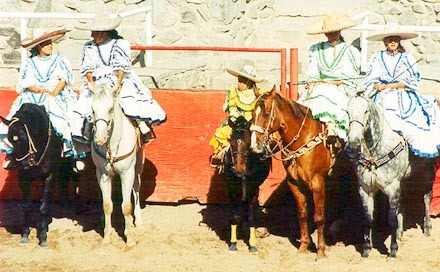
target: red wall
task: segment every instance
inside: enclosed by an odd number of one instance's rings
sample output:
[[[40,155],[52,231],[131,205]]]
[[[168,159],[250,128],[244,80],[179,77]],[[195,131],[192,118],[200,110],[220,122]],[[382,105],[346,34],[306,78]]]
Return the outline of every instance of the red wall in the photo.
[[[225,188],[221,179],[209,165],[209,157],[212,152],[212,147],[208,143],[215,130],[227,116],[220,110],[226,96],[224,91],[193,91],[171,90],[153,90],[153,95],[167,113],[168,121],[155,129],[157,140],[145,147],[146,161],[142,178],[143,185],[141,192],[142,196],[149,201],[168,202],[176,202],[180,200],[197,200],[203,203],[216,203],[225,201]],[[0,199],[19,199],[21,194],[16,181],[16,173],[0,169]],[[280,161],[274,161],[273,170],[266,182],[262,185],[259,199],[262,204],[266,202],[285,176]],[[100,196],[92,164],[87,170],[80,174],[79,179],[80,192],[87,198],[95,199]],[[14,91],[1,91],[0,114],[4,117],[8,112],[11,104],[16,95]],[[0,162],[3,163],[3,153],[0,157]]]

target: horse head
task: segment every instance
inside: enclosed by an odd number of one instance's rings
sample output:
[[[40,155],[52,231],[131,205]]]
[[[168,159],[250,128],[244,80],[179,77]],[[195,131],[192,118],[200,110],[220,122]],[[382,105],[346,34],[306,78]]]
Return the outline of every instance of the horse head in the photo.
[[[113,124],[114,98],[112,90],[105,84],[97,84],[96,88],[93,93],[92,100],[92,108],[94,119],[94,142],[99,146],[103,145],[107,143],[110,137]]]
[[[271,91],[267,92],[263,94],[258,97],[254,108],[252,113],[253,117],[253,123],[250,128],[251,132],[251,148],[253,152],[257,153],[261,153],[265,150],[265,146],[267,146],[270,139],[270,134],[274,133],[280,128],[281,124],[279,117],[278,109],[276,103],[276,98],[277,94],[275,84]]]
[[[363,92],[359,92],[352,96],[349,101],[347,110],[349,117],[349,130],[347,142],[346,149],[348,153],[353,155],[357,154],[361,151],[361,147],[365,138],[365,134],[369,127],[369,123],[371,118],[372,108],[372,102]]]
[[[229,140],[230,145],[231,163],[233,171],[237,177],[242,177],[246,175],[248,170],[247,167],[248,159],[250,152],[250,129],[251,122],[246,120],[243,116],[240,116],[234,121],[231,119],[228,120],[228,124],[232,129],[231,136]]]
[[[12,118],[11,120],[6,120],[5,118],[1,118],[4,123],[9,126],[8,133],[8,141],[12,144],[13,150],[11,158],[17,162],[18,168],[27,170],[34,167],[38,166],[45,155],[49,145],[52,129],[50,122],[44,107],[34,104],[24,103]]]

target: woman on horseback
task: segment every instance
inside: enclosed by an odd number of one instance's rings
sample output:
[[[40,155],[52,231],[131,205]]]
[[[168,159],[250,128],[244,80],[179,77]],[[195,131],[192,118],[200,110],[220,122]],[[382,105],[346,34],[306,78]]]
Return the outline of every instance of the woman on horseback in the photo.
[[[332,144],[336,142],[338,137],[346,142],[348,127],[347,105],[349,97],[355,93],[357,87],[356,80],[359,76],[360,70],[360,54],[359,50],[350,44],[346,43],[341,35],[341,30],[355,26],[356,22],[346,16],[334,14],[329,14],[316,22],[309,27],[307,34],[313,35],[320,34],[325,34],[327,41],[318,43],[311,46],[308,53],[307,82],[305,89],[306,89],[297,102],[310,108],[314,119],[318,119],[327,125],[327,143]]]
[[[57,133],[63,137],[63,157],[75,156],[75,151],[72,144],[71,131],[69,116],[72,111],[72,107],[77,99],[77,95],[72,91],[73,76],[70,62],[63,55],[59,54],[53,53],[53,42],[63,37],[68,30],[63,29],[47,33],[37,28],[34,32],[33,38],[23,40],[21,44],[23,48],[29,49],[31,54],[22,65],[20,69],[19,79],[16,90],[19,95],[14,102],[7,117],[9,121],[24,103],[31,103],[40,105],[44,105],[49,115],[50,120]],[[0,151],[9,154],[12,152],[12,145],[7,141],[8,127],[2,123],[0,125]],[[6,169],[11,168],[10,162],[7,158],[2,166]]]
[[[74,130],[74,137],[79,138],[83,137],[82,132],[83,123],[84,119],[91,115],[91,106],[90,104],[92,93],[95,89],[97,84],[107,84],[113,89],[114,93],[119,93],[119,98],[121,102],[121,106],[126,116],[135,121],[143,135],[143,142],[147,143],[154,139],[155,135],[152,130],[152,125],[159,125],[165,122],[167,118],[164,110],[152,96],[151,92],[142,82],[132,68],[130,43],[119,35],[116,29],[121,24],[121,17],[111,17],[106,14],[96,14],[92,21],[84,24],[77,25],[76,28],[78,29],[91,31],[92,40],[85,43],[80,60],[80,73],[84,80],[84,89],[81,93],[80,100],[84,100],[84,103],[78,103],[77,110],[80,114],[75,117]]]
[[[374,101],[380,105],[383,109],[385,117],[392,129],[404,137],[408,143],[412,152],[419,157],[432,158],[439,156],[440,140],[440,110],[438,106],[438,100],[433,96],[426,95],[419,93],[420,75],[417,69],[417,62],[413,55],[406,51],[402,45],[400,40],[406,40],[418,37],[417,33],[394,30],[390,30],[372,34],[367,39],[371,41],[382,41],[386,48],[373,54],[370,59],[367,73],[365,79],[363,88],[368,92]]]

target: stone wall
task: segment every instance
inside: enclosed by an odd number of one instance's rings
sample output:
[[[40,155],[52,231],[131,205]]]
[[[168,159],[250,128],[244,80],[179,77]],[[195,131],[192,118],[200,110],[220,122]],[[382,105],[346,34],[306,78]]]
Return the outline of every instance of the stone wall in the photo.
[[[2,11],[15,12],[36,12],[93,13],[103,11],[111,13],[119,13],[150,5],[153,7],[153,45],[182,46],[211,46],[273,48],[298,48],[299,56],[299,76],[301,80],[305,67],[307,49],[311,44],[325,39],[324,35],[306,35],[305,30],[317,18],[329,12],[339,12],[352,16],[370,10],[369,23],[390,24],[440,26],[440,0],[316,0],[312,1],[292,0],[79,0],[1,0],[0,7]],[[140,60],[134,66],[148,86],[164,88],[203,89],[222,89],[236,83],[223,69],[230,66],[235,67],[244,60],[253,62],[257,67],[259,74],[267,78],[267,86],[280,83],[280,56],[273,53],[248,53],[197,51],[153,51],[152,67],[144,67],[145,57],[138,51],[132,51],[132,58]],[[20,64],[20,19],[0,18],[0,87],[9,88],[15,86]],[[72,30],[56,45],[56,49],[70,59],[77,75],[78,63],[82,46],[90,37],[90,32],[78,30],[73,27],[79,22],[71,19],[31,19],[28,24],[28,34],[35,28],[53,29],[63,26]],[[421,37],[404,43],[405,47],[417,57],[424,56],[420,70],[429,72],[426,77],[435,78],[440,61],[437,53],[440,46],[440,32],[423,32]],[[121,35],[135,45],[145,45],[145,15],[137,15],[126,18],[118,29]],[[360,33],[356,30],[346,30],[342,32],[346,41],[357,43]],[[369,53],[384,46],[379,43],[369,43],[368,48]],[[80,78],[77,76],[76,85],[80,85]]]

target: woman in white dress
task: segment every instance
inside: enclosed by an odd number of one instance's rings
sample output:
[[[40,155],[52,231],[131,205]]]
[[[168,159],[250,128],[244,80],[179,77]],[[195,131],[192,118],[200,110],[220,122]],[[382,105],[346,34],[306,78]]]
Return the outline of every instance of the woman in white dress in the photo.
[[[164,110],[152,96],[151,91],[145,86],[137,75],[132,69],[130,43],[119,35],[116,29],[121,22],[121,18],[117,17],[113,18],[105,14],[96,14],[93,21],[75,26],[79,29],[91,31],[92,40],[85,43],[80,60],[80,73],[84,80],[84,89],[81,93],[80,102],[75,110],[78,114],[75,118],[73,136],[79,138],[83,137],[82,133],[83,119],[91,115],[91,92],[93,92],[97,84],[106,84],[116,92],[118,93],[122,108],[126,116],[135,121],[139,127],[145,144],[155,138],[151,125],[159,125],[165,122],[167,118]]]
[[[335,14],[329,14],[324,17],[310,26],[307,33],[311,35],[320,34],[325,34],[327,41],[318,43],[311,46],[308,53],[307,82],[305,91],[298,100],[299,103],[309,107],[314,119],[318,119],[327,125],[327,143],[332,144],[339,138],[345,141],[347,137],[348,127],[348,117],[347,108],[349,96],[355,93],[357,87],[356,80],[359,76],[360,70],[360,53],[358,49],[351,45],[345,42],[341,34],[341,30],[355,26],[356,22],[346,16]]]
[[[392,129],[402,135],[407,141],[412,152],[418,156],[428,158],[439,156],[440,140],[440,110],[438,105],[438,101],[434,96],[424,95],[418,92],[420,81],[420,75],[417,69],[417,62],[413,55],[406,51],[400,41],[415,38],[418,34],[410,32],[390,30],[372,34],[367,39],[373,41],[382,41],[387,49],[376,52],[371,56],[363,87],[383,109],[385,117]]]
[[[31,56],[25,60],[20,69],[19,78],[16,90],[19,95],[13,103],[9,113],[6,118],[10,120],[19,109],[23,103],[32,103],[40,105],[44,105],[53,126],[56,131],[63,139],[63,156],[75,156],[75,151],[72,144],[71,131],[69,120],[69,116],[77,97],[71,87],[73,81],[73,77],[71,65],[67,58],[60,54],[53,54],[53,42],[63,37],[68,30],[63,29],[43,34],[41,30],[34,31],[34,39],[27,39],[22,41],[22,47],[30,50]],[[8,127],[2,123],[0,125],[0,151],[9,154],[12,152],[12,147],[7,139]],[[4,168],[8,168],[10,161],[5,159]]]

